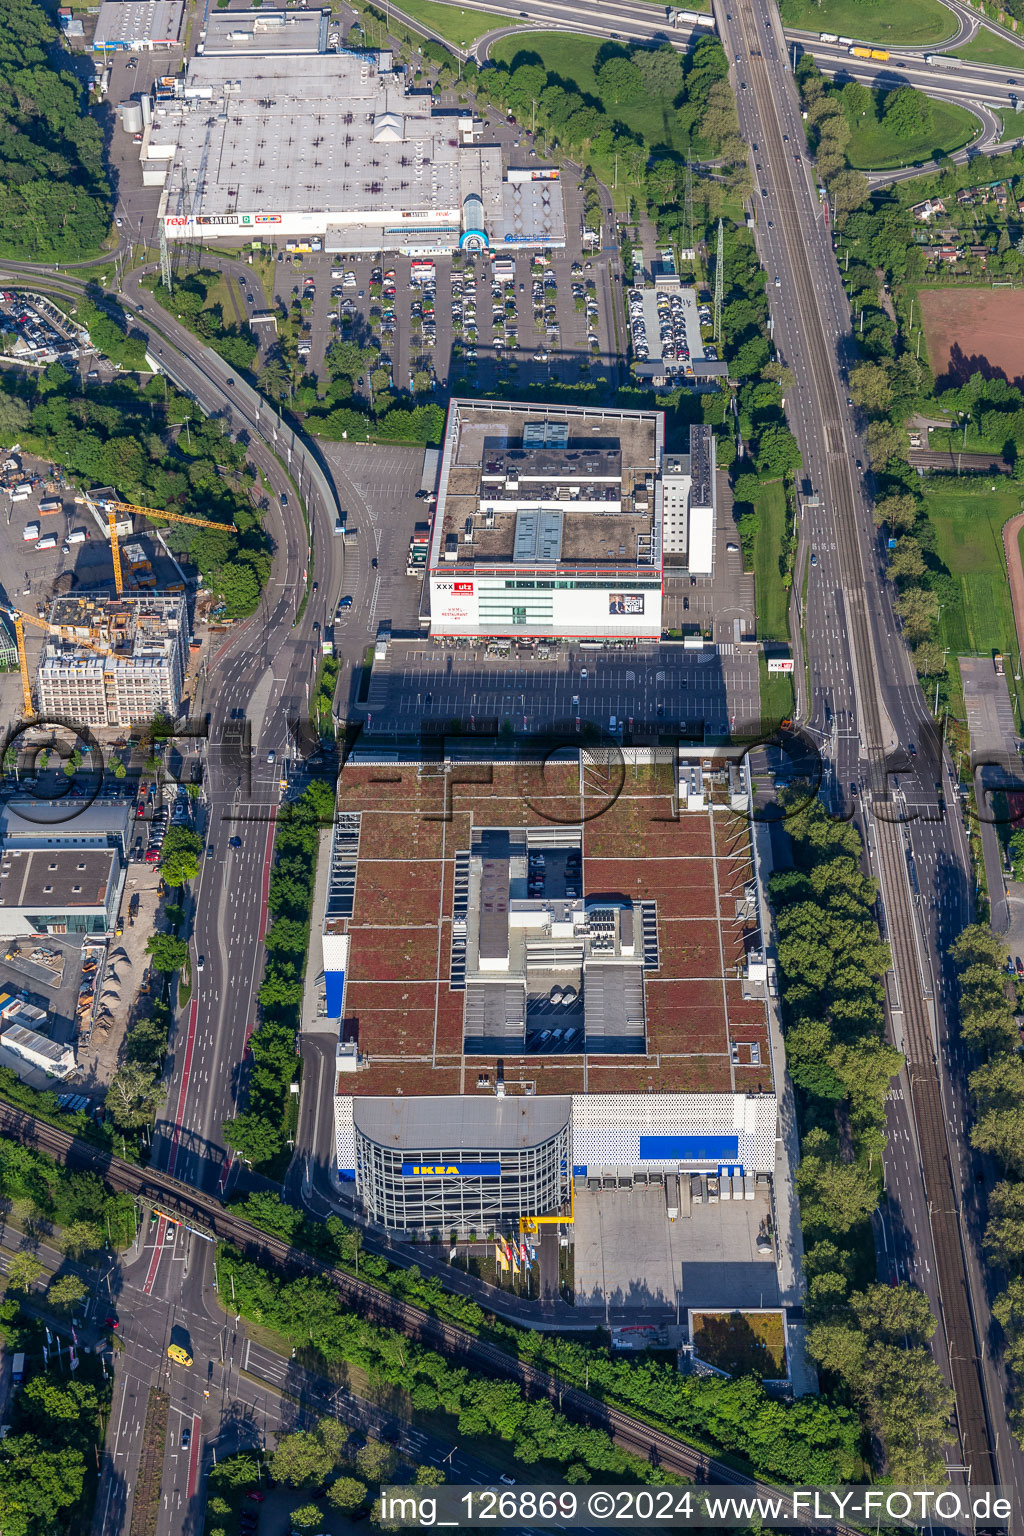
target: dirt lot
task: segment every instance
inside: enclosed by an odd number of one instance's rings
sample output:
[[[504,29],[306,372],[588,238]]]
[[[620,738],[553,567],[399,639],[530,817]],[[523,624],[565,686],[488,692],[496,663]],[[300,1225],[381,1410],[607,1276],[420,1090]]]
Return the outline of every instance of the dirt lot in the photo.
[[[139,996],[138,990],[149,962],[146,946],[149,937],[156,929],[159,875],[155,867],[133,862],[129,867],[120,918],[124,925],[122,938],[113,940],[100,991],[97,1021],[93,1029],[90,1043],[79,1050],[80,1075],[75,1085],[77,1091],[105,1090],[118,1067],[127,1025],[139,1015],[148,1013],[149,995]],[[138,893],[141,900],[134,926],[128,923],[128,907],[131,896]]]
[[[1024,378],[1024,290],[996,289],[967,289],[966,288],[921,290],[920,297],[928,354],[936,376],[949,384],[961,384],[974,372],[1006,377],[1009,381],[1020,383]]]

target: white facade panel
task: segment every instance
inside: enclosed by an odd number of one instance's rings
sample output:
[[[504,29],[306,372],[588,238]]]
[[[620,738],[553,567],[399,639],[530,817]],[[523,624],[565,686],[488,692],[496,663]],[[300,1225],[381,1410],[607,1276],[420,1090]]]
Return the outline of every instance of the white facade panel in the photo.
[[[354,1175],[356,1164],[356,1134],[354,1122],[354,1101],[352,1097],[337,1095],[334,1100],[336,1156],[336,1166],[341,1176]]]
[[[715,521],[714,508],[709,506],[691,507],[689,522],[689,548],[688,569],[693,574],[711,575],[713,570]]]
[[[681,1094],[609,1094],[573,1095],[573,1167],[616,1167],[653,1171],[676,1165],[674,1159],[641,1157],[641,1137],[736,1137],[736,1160],[747,1172],[770,1172],[774,1171],[778,1102],[773,1094],[750,1095],[726,1093]],[[731,1162],[732,1158],[695,1160]]]
[[[322,934],[322,941],[324,970],[346,972],[348,968],[349,937],[347,934]]]
[[[539,634],[626,637],[659,637],[662,624],[662,585],[644,587],[626,580],[609,577],[606,584],[572,587],[565,584],[566,578],[552,575],[550,586],[523,587],[523,575],[489,576],[432,573],[430,579],[432,632],[483,635]]]

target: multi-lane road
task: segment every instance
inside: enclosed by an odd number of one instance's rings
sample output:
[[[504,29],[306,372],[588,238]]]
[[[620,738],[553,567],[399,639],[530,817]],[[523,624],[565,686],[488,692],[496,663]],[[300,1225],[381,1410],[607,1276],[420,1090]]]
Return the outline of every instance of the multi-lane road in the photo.
[[[775,11],[759,0],[730,0],[732,11],[719,4],[716,21],[735,69],[740,120],[756,169],[757,241],[767,271],[776,344],[797,381],[786,402],[819,503],[803,510],[802,551],[818,557],[808,580],[805,626],[809,684],[802,714],[827,749],[832,793],[849,809],[855,783],[861,820],[879,876],[895,963],[890,988],[894,1034],[907,1051],[911,1067],[893,1101],[886,1164],[893,1201],[882,1222],[896,1273],[910,1273],[927,1291],[940,1319],[940,1348],[957,1391],[963,1457],[977,1483],[998,1472],[1024,1490],[1019,1460],[1005,1426],[999,1374],[981,1346],[990,1329],[985,1283],[970,1236],[978,1187],[964,1136],[966,1064],[947,1027],[946,1010],[956,996],[944,949],[969,915],[969,864],[960,817],[940,814],[934,784],[949,786],[949,765],[930,742],[928,720],[882,578],[857,422],[846,403],[846,374],[855,354],[848,310],[806,158],[800,111],[788,69],[788,44]],[[207,661],[199,707],[212,713],[215,733],[207,752],[208,844],[197,892],[195,951],[206,959],[191,1006],[179,1025],[166,1121],[159,1128],[156,1164],[208,1190],[223,1188],[227,1172],[220,1124],[236,1110],[261,961],[266,889],[282,759],[296,754],[287,723],[303,717],[316,661],[314,625],[344,578],[344,542],[330,538],[340,494],[326,467],[233,372],[157,306],[134,274],[123,290],[159,364],[205,411],[247,435],[251,455],[273,491],[268,525],[278,547],[274,575],[258,614]],[[820,67],[889,85],[903,80],[951,100],[1009,106],[1018,84],[1007,72],[964,63],[946,72],[924,64],[920,49],[895,50],[885,64],[851,59],[845,48],[812,41]],[[476,8],[542,25],[634,40],[664,35],[682,43],[653,6],[628,0],[602,0],[585,18],[559,0],[524,0],[524,6],[479,0]],[[205,1267],[159,1249],[151,1253],[153,1305],[208,1315],[195,1278]],[[131,1430],[139,1418],[121,1396],[113,1457],[131,1460]],[[237,709],[252,721],[252,743],[226,740],[222,728]],[[117,1530],[117,1479],[108,1485],[101,1529]],[[3,276],[40,283],[37,269],[4,264]],[[299,609],[314,569],[320,579],[320,598]],[[978,20],[959,10],[959,36],[964,41]],[[908,878],[908,849],[922,898],[916,902]],[[66,275],[52,282],[68,292],[80,286]],[[920,745],[916,761],[900,753],[911,741]],[[298,492],[310,513],[311,531],[301,518]],[[908,811],[919,816],[903,826],[893,818]],[[897,765],[898,796],[885,770]]]
[[[805,145],[779,16],[761,0],[735,0],[731,14],[720,2],[716,12],[723,41],[735,64],[740,125],[754,157],[758,247],[767,270],[775,341],[795,380],[786,400],[813,493],[802,513],[803,546],[818,557],[808,574],[804,630],[809,678],[801,713],[830,758],[835,808],[856,814],[870,846],[870,868],[881,880],[885,932],[894,953],[888,995],[893,1034],[907,1055],[907,1070],[893,1099],[887,1159],[890,1200],[884,1242],[894,1242],[894,1261],[925,1287],[940,1321],[936,1352],[956,1390],[960,1460],[976,1483],[1001,1476],[1020,1487],[1020,1465],[1006,1429],[1002,1393],[982,1347],[989,1330],[988,1302],[975,1248],[977,1183],[965,1143],[964,1064],[950,1043],[946,1006],[952,999],[944,949],[969,916],[969,858],[959,813],[945,814],[940,786],[949,793],[950,764],[934,734],[896,622],[870,511],[870,486],[846,380],[856,346],[828,231],[800,155]]]

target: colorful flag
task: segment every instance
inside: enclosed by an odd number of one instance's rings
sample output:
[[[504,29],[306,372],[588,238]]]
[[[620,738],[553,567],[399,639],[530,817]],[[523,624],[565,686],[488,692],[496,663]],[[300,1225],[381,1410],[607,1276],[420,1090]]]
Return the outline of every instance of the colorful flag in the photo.
[[[529,1263],[529,1262],[525,1240],[520,1239],[519,1246],[519,1255],[521,1262],[525,1265]]]
[[[79,1363],[76,1352],[73,1348],[69,1350],[70,1364],[70,1368],[73,1372],[77,1367]]]

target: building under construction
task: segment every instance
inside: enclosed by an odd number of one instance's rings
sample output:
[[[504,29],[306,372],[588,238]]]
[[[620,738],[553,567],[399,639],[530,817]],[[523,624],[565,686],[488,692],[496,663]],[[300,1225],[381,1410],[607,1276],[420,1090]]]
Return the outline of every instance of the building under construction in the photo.
[[[189,637],[187,604],[183,595],[144,594],[109,597],[97,593],[56,597],[48,614],[49,634],[44,644],[36,679],[39,712],[49,719],[65,718],[94,727],[123,727],[154,719],[157,714],[178,715],[187,664]]]

